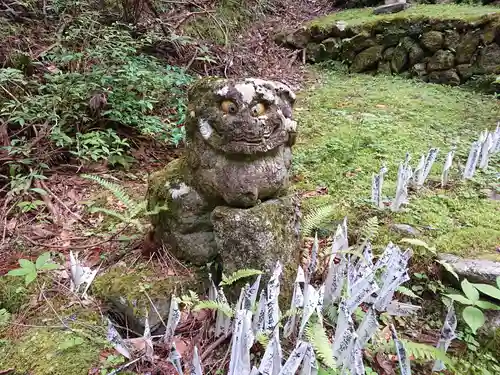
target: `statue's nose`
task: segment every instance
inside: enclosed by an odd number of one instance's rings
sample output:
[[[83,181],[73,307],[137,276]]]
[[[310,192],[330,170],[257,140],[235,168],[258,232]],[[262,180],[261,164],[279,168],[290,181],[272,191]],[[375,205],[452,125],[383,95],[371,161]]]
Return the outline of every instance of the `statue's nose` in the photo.
[[[241,119],[236,125],[233,132],[234,135],[233,140],[245,140],[252,141],[260,139],[264,136],[265,130],[265,123],[264,123],[256,118],[251,116],[249,114],[243,115]]]

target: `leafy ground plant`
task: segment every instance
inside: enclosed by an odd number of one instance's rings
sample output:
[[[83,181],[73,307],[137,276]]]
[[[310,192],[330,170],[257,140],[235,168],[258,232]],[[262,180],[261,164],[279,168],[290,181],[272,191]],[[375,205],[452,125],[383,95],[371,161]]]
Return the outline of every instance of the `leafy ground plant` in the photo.
[[[9,271],[6,275],[13,276],[24,277],[26,287],[35,280],[39,274],[45,271],[54,270],[59,268],[59,265],[51,261],[51,256],[50,252],[45,252],[37,258],[35,263],[29,260],[25,259],[19,259],[20,268],[14,269]]]
[[[462,317],[467,325],[471,328],[473,334],[476,334],[478,329],[484,325],[485,321],[483,310],[500,310],[500,305],[484,300],[480,300],[480,291],[491,297],[496,298],[500,301],[500,289],[494,287],[486,284],[475,284],[471,283],[465,278],[461,283],[463,294],[446,294],[444,296],[465,306],[462,312]],[[500,277],[496,280],[500,288]]]

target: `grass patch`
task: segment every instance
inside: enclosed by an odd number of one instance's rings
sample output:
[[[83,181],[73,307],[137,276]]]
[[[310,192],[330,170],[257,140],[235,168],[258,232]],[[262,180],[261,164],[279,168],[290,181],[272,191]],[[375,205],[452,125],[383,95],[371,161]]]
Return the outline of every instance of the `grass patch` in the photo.
[[[300,94],[296,110],[300,128],[300,134],[297,146],[294,150],[294,170],[297,190],[313,190],[319,187],[328,187],[328,196],[308,199],[304,202],[304,209],[332,202],[337,211],[332,220],[337,221],[347,215],[350,229],[358,227],[369,217],[377,215],[383,224],[377,243],[384,246],[389,240],[398,242],[404,236],[389,229],[391,224],[409,224],[421,232],[420,238],[437,247],[438,251],[500,259],[495,249],[500,243],[500,202],[487,198],[487,191],[498,188],[498,157],[490,163],[488,171],[478,173],[473,181],[461,182],[457,162],[465,163],[471,141],[477,138],[481,130],[494,128],[500,116],[500,107],[494,97],[472,92],[464,89],[424,83],[393,76],[349,75],[343,72],[318,68],[323,79],[322,83]],[[410,203],[403,211],[396,213],[378,210],[369,205],[372,175],[385,163],[389,170],[384,183],[384,195],[393,198],[395,190],[398,165],[410,151],[414,168],[422,154],[427,152],[430,147],[440,147],[440,152],[425,188],[410,194]],[[445,190],[437,187],[446,154],[454,143],[458,146],[451,178],[454,185]]]
[[[493,12],[500,14],[500,7],[488,6],[448,4],[443,4],[427,5],[423,4],[421,5],[414,5],[405,11],[391,14],[373,15],[373,8],[352,9],[334,13],[316,19],[310,22],[308,26],[315,26],[321,28],[325,28],[329,27],[337,21],[346,21],[350,26],[359,25],[367,25],[375,24],[381,21],[386,21],[405,20],[409,19],[417,21],[430,20],[439,20],[443,21],[450,20],[455,20],[474,21],[479,19],[484,16]]]

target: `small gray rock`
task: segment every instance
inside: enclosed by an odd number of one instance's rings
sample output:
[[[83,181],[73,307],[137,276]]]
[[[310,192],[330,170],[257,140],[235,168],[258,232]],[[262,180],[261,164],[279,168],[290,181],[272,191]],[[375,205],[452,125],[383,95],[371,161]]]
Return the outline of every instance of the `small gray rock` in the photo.
[[[400,3],[389,4],[380,6],[376,8],[373,10],[373,14],[377,15],[382,14],[387,14],[400,12],[410,7],[410,4],[406,3]]]
[[[396,232],[406,235],[414,236],[415,237],[419,235],[420,235],[420,231],[413,227],[407,224],[391,224],[390,229]]]
[[[438,258],[445,261],[451,265],[457,274],[461,277],[467,278],[470,282],[493,284],[491,285],[496,285],[496,279],[500,274],[500,262],[478,259],[466,259],[450,254],[440,254]]]

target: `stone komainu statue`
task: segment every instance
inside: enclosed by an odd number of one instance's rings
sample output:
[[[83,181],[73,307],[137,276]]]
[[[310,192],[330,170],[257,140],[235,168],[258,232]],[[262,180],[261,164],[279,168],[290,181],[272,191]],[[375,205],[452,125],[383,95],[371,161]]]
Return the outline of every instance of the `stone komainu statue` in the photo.
[[[212,78],[206,78],[195,83],[188,91],[188,119],[186,125],[186,150],[184,156],[168,164],[165,169],[151,176],[148,191],[148,205],[150,209],[163,204],[169,208],[153,217],[155,239],[164,243],[177,258],[199,265],[205,264],[216,256],[220,256],[225,270],[254,267],[264,271],[271,269],[278,259],[285,263],[293,260],[295,270],[298,252],[296,207],[291,198],[286,196],[292,157],[291,148],[295,142],[298,124],[291,118],[295,96],[288,86],[278,82],[250,78],[241,80]]]

